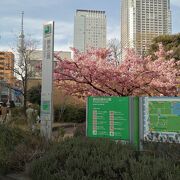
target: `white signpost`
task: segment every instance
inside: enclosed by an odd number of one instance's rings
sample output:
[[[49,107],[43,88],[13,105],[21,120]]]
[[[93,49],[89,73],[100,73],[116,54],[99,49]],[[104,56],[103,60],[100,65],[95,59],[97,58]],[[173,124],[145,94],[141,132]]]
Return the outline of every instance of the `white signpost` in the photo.
[[[52,132],[53,114],[53,102],[52,98],[53,86],[53,71],[54,63],[53,65],[54,59],[54,21],[52,21],[45,23],[43,26],[43,51],[42,70],[42,81],[41,100],[41,132],[42,136],[46,137],[46,139],[50,139],[51,137]]]

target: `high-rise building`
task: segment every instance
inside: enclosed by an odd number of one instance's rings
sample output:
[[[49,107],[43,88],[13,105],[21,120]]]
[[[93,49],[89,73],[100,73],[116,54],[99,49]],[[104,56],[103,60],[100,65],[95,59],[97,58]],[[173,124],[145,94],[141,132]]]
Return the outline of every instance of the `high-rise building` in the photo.
[[[134,48],[137,53],[142,55],[148,48],[148,47],[151,43],[152,39],[157,36],[165,34],[170,34],[171,32],[171,17],[170,4],[170,0],[121,0],[121,39],[122,47],[123,49],[128,48]],[[126,55],[125,54],[125,50],[122,50],[122,56]]]
[[[14,71],[14,54],[12,52],[8,52],[0,51],[0,101],[4,102],[8,102],[8,100],[11,100],[12,96],[12,91],[10,87],[13,87],[15,82]]]
[[[83,52],[90,48],[105,48],[106,46],[106,18],[105,11],[87,10],[77,10],[75,15],[74,26],[74,47],[80,51]]]
[[[0,79],[1,81],[5,81],[7,83],[11,85],[13,85],[15,79],[14,74],[14,54],[11,52],[6,52],[0,51]]]
[[[42,70],[37,68],[38,65],[42,64],[43,56],[43,51],[41,50],[34,50],[30,55],[30,57],[28,69],[29,79],[32,80],[41,80],[42,76]],[[71,59],[71,52],[69,51],[62,51],[58,52],[57,51],[53,52],[58,54],[60,58],[65,59]],[[56,65],[57,60],[58,59],[54,58],[54,62]]]

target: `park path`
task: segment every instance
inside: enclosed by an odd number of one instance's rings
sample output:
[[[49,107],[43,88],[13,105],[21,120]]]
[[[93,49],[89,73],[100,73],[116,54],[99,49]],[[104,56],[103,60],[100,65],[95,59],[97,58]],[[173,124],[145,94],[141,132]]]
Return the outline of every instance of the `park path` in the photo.
[[[0,175],[0,180],[15,180],[15,179],[5,176]]]
[[[6,177],[9,179],[3,179],[6,180],[31,180],[26,174],[22,173],[18,174],[10,174]]]

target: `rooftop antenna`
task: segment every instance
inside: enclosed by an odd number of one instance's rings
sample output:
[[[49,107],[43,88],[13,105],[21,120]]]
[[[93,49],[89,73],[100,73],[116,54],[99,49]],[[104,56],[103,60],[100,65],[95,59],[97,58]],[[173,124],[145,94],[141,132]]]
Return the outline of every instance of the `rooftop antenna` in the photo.
[[[22,65],[23,63],[23,59],[24,45],[24,24],[23,20],[24,16],[24,11],[22,11],[21,16],[21,31],[19,37],[19,45],[18,49],[19,53],[19,65]]]

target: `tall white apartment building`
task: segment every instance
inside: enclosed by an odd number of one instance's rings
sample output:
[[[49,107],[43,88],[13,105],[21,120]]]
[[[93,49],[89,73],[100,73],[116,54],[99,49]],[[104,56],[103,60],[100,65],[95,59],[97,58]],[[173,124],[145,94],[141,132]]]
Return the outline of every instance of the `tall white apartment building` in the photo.
[[[105,48],[106,46],[106,18],[105,11],[87,10],[76,10],[75,18],[74,23],[74,48],[78,49],[79,51],[84,52],[88,49],[91,48]]]
[[[125,52],[124,48],[134,48],[137,53],[142,55],[148,48],[151,43],[152,39],[157,36],[165,34],[170,34],[171,32],[171,17],[170,4],[170,0],[121,0],[121,33],[122,53],[123,51],[122,56],[124,56]]]

